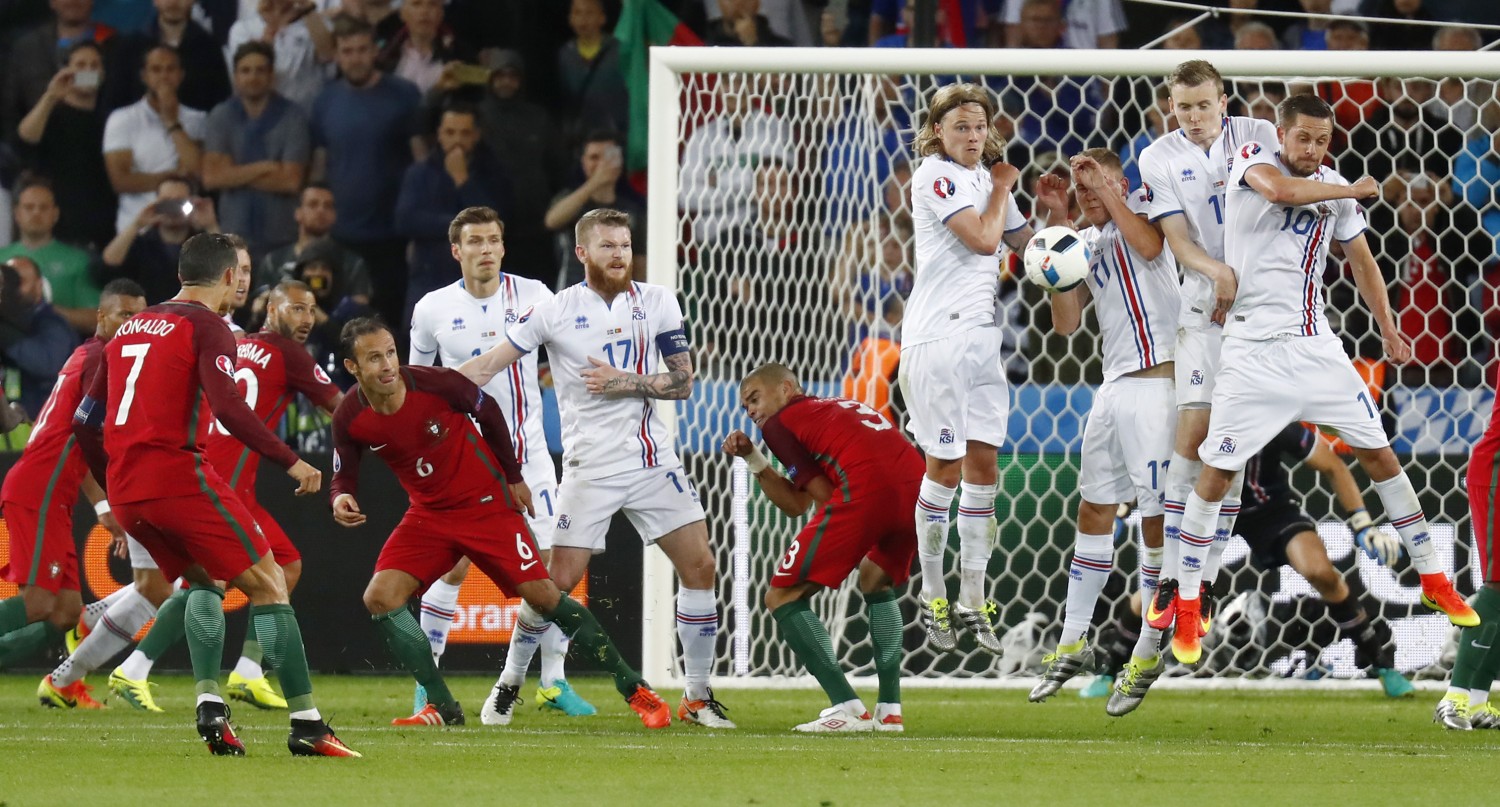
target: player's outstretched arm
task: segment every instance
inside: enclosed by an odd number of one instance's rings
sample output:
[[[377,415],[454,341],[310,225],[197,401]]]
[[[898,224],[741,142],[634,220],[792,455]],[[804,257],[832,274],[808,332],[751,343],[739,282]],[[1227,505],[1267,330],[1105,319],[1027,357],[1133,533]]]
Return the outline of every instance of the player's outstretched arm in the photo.
[[[1053,330],[1065,336],[1073,333],[1081,326],[1083,308],[1087,304],[1090,293],[1087,282],[1065,292],[1054,292],[1049,295],[1049,304]]]
[[[1411,359],[1412,349],[1400,332],[1392,312],[1385,282],[1374,256],[1363,233],[1343,243],[1345,255],[1349,259],[1357,289],[1379,329],[1387,358],[1395,364],[1403,364]]]
[[[722,449],[726,454],[745,459],[750,471],[773,504],[785,514],[792,517],[804,515],[814,504],[826,502],[832,495],[833,490],[830,482],[820,475],[811,479],[804,490],[800,490],[788,479],[773,468],[767,459],[744,432],[737,430],[726,437]]]
[[[1244,182],[1274,205],[1301,206],[1342,199],[1354,199],[1373,198],[1379,194],[1379,187],[1373,178],[1367,176],[1350,185],[1342,185],[1286,175],[1267,164],[1258,164],[1247,169],[1244,175]]]
[[[694,373],[690,352],[684,351],[663,357],[669,372],[648,375],[644,375],[622,371],[593,357],[589,357],[592,367],[581,372],[587,390],[592,394],[613,398],[636,397],[666,400],[685,400],[691,396]]]
[[[1166,216],[1158,220],[1165,240],[1179,264],[1204,276],[1215,284],[1215,309],[1212,315],[1214,321],[1222,324],[1237,295],[1237,279],[1232,268],[1208,254],[1194,239],[1189,230],[1186,217],[1180,213]]]
[[[476,384],[482,387],[525,354],[508,340],[465,362],[456,369]]]
[[[107,405],[107,362],[101,360],[91,381],[87,385],[85,394],[74,414],[73,431],[90,472],[100,487],[101,493],[105,493],[107,460],[103,437],[103,428]]]

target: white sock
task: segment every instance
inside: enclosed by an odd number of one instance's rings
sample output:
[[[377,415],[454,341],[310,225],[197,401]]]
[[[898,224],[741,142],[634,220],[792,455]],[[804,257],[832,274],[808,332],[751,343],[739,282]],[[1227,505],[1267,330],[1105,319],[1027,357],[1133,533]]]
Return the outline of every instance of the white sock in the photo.
[[[1469,696],[1470,690],[1461,687],[1457,687],[1450,684],[1446,690],[1445,695],[1449,696],[1456,695],[1460,695],[1466,698]]]
[[[420,611],[420,626],[430,642],[434,657],[439,659],[445,650],[449,630],[453,621],[460,587],[448,583],[440,579],[431,584],[422,597]]]
[[[867,711],[861,699],[857,698],[839,704],[838,707],[847,713],[857,717],[866,714]]]
[[[1113,549],[1113,534],[1086,534],[1079,531],[1075,537],[1075,552],[1069,570],[1063,626],[1058,645],[1072,645],[1083,638],[1091,624],[1098,600],[1112,569]]]
[[[680,587],[676,599],[676,624],[678,636],[682,646],[685,689],[685,696],[691,700],[703,699],[709,697],[709,678],[714,659],[718,625],[717,600],[713,589],[699,590]]]
[[[1241,470],[1232,477],[1229,491],[1222,500],[1214,536],[1214,542],[1210,546],[1204,566],[1202,579],[1212,586],[1216,580],[1221,567],[1221,560],[1231,538],[1241,505],[1241,488],[1245,472]]]
[[[944,562],[948,541],[951,505],[959,488],[949,488],[924,476],[915,510],[915,521],[918,533],[918,553],[921,572],[921,596],[926,601],[947,597],[947,588],[944,573]]]
[[[1139,576],[1143,610],[1154,599],[1157,589],[1159,572],[1161,568],[1164,547],[1147,547],[1142,544]],[[1149,626],[1143,618],[1139,636],[1133,651],[1134,656],[1144,659],[1154,658],[1158,653],[1162,631]]]
[[[1430,535],[1427,521],[1423,513],[1416,493],[1406,473],[1402,471],[1395,476],[1382,482],[1375,482],[1374,486],[1391,525],[1397,530],[1401,540],[1411,558],[1412,564],[1421,575],[1442,573]]]
[[[1178,533],[1181,525],[1185,503],[1203,467],[1201,461],[1190,459],[1174,452],[1168,466],[1163,488],[1164,524],[1164,543],[1160,578],[1165,579],[1176,579],[1179,562],[1179,550]]]
[[[1178,596],[1186,601],[1198,599],[1207,554],[1214,540],[1221,503],[1202,500],[1194,491],[1186,501],[1179,536]]]
[[[106,597],[84,606],[80,619],[81,623],[90,630],[94,629],[102,615],[117,602],[134,594],[139,595],[134,585],[132,584],[120,588]]]
[[[524,683],[527,671],[544,635],[551,629],[561,630],[544,618],[527,603],[523,601],[519,608],[503,670],[498,682],[507,686],[520,686]]]
[[[1485,705],[1488,701],[1489,691],[1486,689],[1470,689],[1468,692],[1470,706],[1471,710]]]
[[[209,702],[224,704],[224,701],[221,696],[207,693],[199,693],[194,704],[201,705],[202,703]]]
[[[120,589],[128,595],[114,598],[114,602],[98,621],[97,626],[79,645],[73,654],[63,661],[53,673],[53,682],[58,686],[66,686],[94,671],[133,643],[135,634],[155,615],[156,608],[132,586]]]
[[[541,686],[545,688],[554,686],[557,682],[565,679],[564,664],[571,641],[557,625],[551,625],[549,630],[541,638]]]
[[[998,528],[995,518],[995,503],[996,485],[975,485],[965,484],[959,497],[958,528],[960,543],[960,585],[958,602],[967,608],[978,609],[984,605],[987,595],[986,574],[994,547]]]
[[[902,716],[902,707],[900,703],[887,703],[877,702],[875,717],[876,720],[881,720],[888,716],[894,715],[897,716]]]
[[[321,715],[318,709],[312,708],[313,709],[295,711],[290,713],[289,720],[302,720],[321,721]]]
[[[122,676],[131,680],[139,681],[148,679],[152,669],[154,662],[141,651],[137,649],[120,665],[119,669]]]
[[[235,673],[247,680],[254,680],[264,676],[264,672],[260,664],[241,655],[233,671]]]

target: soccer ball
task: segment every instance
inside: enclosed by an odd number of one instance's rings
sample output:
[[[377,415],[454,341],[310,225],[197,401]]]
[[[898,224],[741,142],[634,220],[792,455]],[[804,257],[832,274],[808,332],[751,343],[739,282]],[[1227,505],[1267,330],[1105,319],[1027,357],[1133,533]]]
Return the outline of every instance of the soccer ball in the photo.
[[[1064,226],[1052,226],[1044,229],[1035,235],[1027,245],[1024,254],[1024,263],[1026,275],[1030,281],[1050,291],[1065,292],[1079,285],[1087,275],[1091,258],[1089,246],[1081,239],[1076,231]]]

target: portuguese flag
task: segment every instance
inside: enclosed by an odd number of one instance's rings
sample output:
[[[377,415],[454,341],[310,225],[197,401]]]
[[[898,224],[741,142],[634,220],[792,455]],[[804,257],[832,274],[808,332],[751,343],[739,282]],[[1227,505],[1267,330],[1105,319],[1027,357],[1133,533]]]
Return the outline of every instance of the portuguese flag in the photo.
[[[701,45],[702,41],[657,0],[624,0],[620,18],[614,33],[621,45],[621,64],[629,97],[630,114],[627,142],[626,169],[632,171],[645,169],[648,157],[649,81],[649,48],[654,45]]]

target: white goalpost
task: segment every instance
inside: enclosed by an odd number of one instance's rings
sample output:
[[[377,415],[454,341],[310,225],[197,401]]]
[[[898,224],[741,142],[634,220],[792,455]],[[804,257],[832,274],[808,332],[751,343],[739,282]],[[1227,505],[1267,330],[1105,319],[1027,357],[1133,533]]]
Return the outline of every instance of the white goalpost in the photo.
[[[1256,114],[1288,91],[1311,86],[1335,105],[1335,161],[1350,180],[1376,170],[1384,195],[1369,204],[1373,247],[1389,280],[1403,330],[1426,350],[1416,368],[1382,367],[1364,340],[1368,326],[1340,258],[1327,267],[1330,312],[1355,362],[1366,362],[1396,445],[1419,490],[1440,551],[1465,594],[1479,583],[1461,477],[1468,447],[1482,432],[1492,398],[1493,342],[1482,328],[1500,305],[1500,274],[1487,276],[1483,210],[1494,190],[1465,177],[1463,146],[1500,128],[1500,53],[732,48],[653,47],[650,54],[647,280],[671,288],[683,300],[698,376],[692,400],[661,410],[703,499],[720,577],[721,632],[714,685],[809,685],[760,604],[773,564],[802,523],[770,508],[742,466],[716,450],[730,428],[757,434],[740,412],[735,388],[740,374],[763,361],[782,361],[800,373],[812,393],[855,396],[900,418],[900,402],[881,363],[898,339],[901,302],[910,284],[909,188],[912,136],[933,90],[954,78],[984,82],[996,92],[1005,124],[1013,128],[1005,158],[1024,171],[1020,197],[1037,174],[1066,168],[1067,157],[1086,147],[1106,146],[1130,158],[1134,141],[1163,121],[1153,92],[1176,64],[1206,58],[1224,75],[1233,114]],[[965,639],[957,652],[935,657],[922,644],[911,593],[903,591],[907,680],[924,684],[1002,687],[1036,675],[1043,646],[1055,638],[1072,543],[1081,426],[1100,375],[1093,323],[1068,338],[1050,334],[1045,295],[1015,276],[1001,282],[1013,402],[997,507],[1002,539],[989,571],[1008,652],[998,661]],[[1176,670],[1177,683],[1199,686],[1299,686],[1312,677],[1361,680],[1350,642],[1340,639],[1309,585],[1288,568],[1260,569],[1238,538],[1226,554],[1224,611],[1206,642],[1204,671]],[[1325,484],[1303,470],[1293,477],[1334,561],[1393,629],[1397,669],[1439,676],[1448,624],[1417,603],[1415,572],[1382,568],[1355,550]],[[681,679],[676,650],[673,568],[660,551],[647,550],[643,568],[642,673],[659,687]],[[858,678],[873,674],[869,639],[852,581],[815,603],[849,672]],[[1440,143],[1461,145],[1452,155],[1388,146],[1380,128],[1413,105]],[[1104,611],[1120,611],[1135,585],[1137,531],[1127,523],[1118,544]]]

